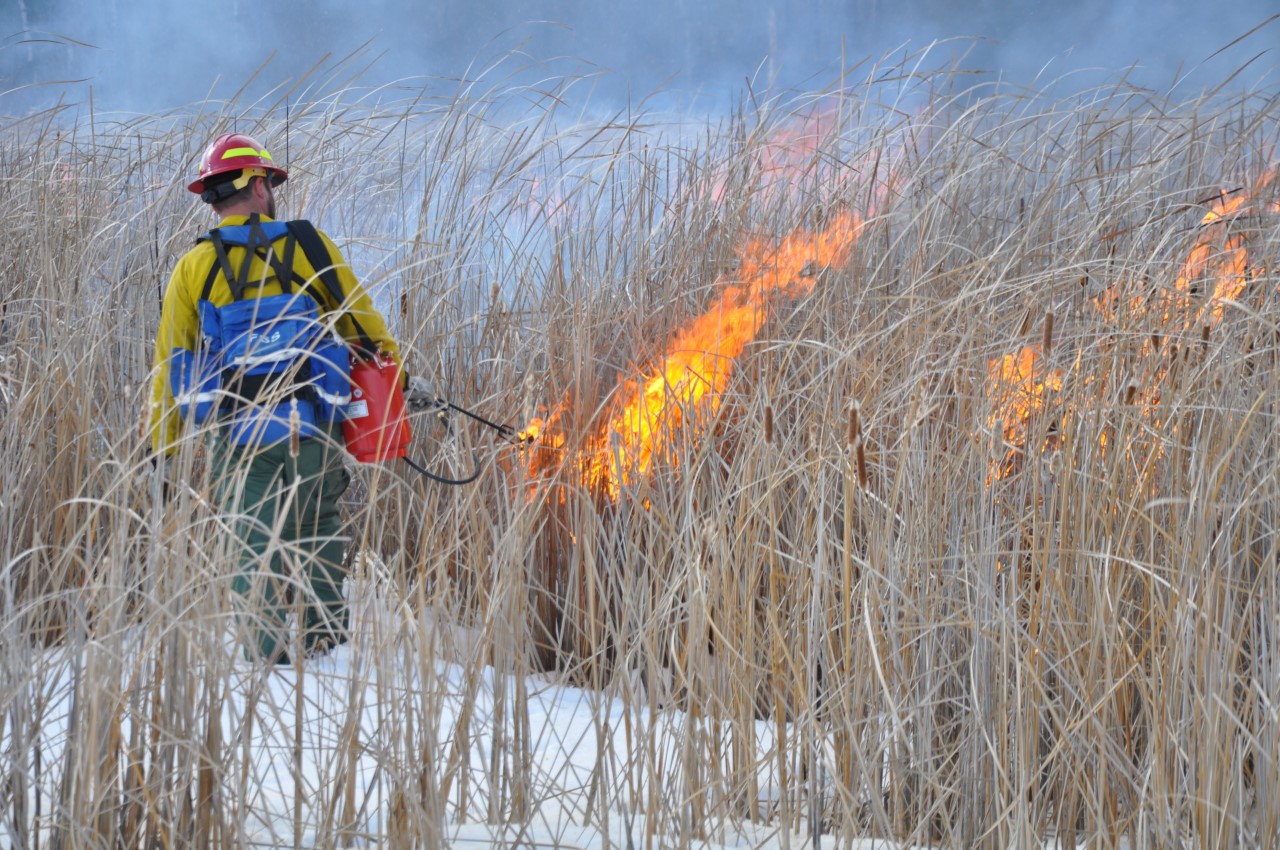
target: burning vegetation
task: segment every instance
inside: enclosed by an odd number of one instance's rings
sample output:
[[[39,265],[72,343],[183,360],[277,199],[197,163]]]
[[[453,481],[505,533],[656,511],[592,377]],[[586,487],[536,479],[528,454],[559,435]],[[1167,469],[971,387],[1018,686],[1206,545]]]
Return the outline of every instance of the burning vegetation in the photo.
[[[1270,282],[1275,276],[1274,259],[1251,263],[1248,242],[1258,231],[1254,224],[1280,214],[1280,203],[1271,187],[1277,172],[1269,168],[1250,187],[1223,191],[1194,206],[1207,208],[1195,230],[1191,245],[1171,281],[1161,283],[1144,274],[1141,280],[1114,279],[1103,292],[1089,299],[1096,313],[1088,318],[1108,329],[1094,344],[1103,353],[1120,346],[1119,337],[1137,338],[1129,377],[1119,386],[1087,371],[1097,361],[1082,358],[1071,378],[1083,388],[1082,404],[1092,409],[1115,400],[1126,405],[1140,405],[1157,430],[1161,393],[1180,357],[1186,359],[1198,350],[1203,353],[1232,307],[1243,314],[1252,308],[1242,301],[1253,284]],[[1043,344],[1032,344],[990,362],[986,394],[991,408],[990,426],[1003,448],[992,462],[991,478],[1003,478],[1021,467],[1021,460],[1028,451],[1042,452],[1057,442],[1057,420],[1072,413],[1059,407],[1058,396],[1064,384],[1064,369],[1052,367],[1048,357],[1053,331],[1054,313],[1046,313]],[[1040,445],[1029,444],[1036,417],[1049,420]],[[1106,446],[1106,434],[1101,434],[1099,444]]]
[[[760,332],[774,300],[800,297],[810,292],[824,269],[840,269],[847,263],[865,219],[852,213],[840,213],[822,230],[798,229],[773,246],[762,237],[747,238],[738,253],[735,274],[720,281],[709,309],[685,323],[668,342],[662,356],[619,383],[597,424],[575,455],[558,458],[580,482],[617,500],[623,487],[650,472],[656,463],[670,466],[677,458],[672,445],[680,438],[696,440],[699,433],[706,433],[718,410],[736,360]],[[520,435],[530,440],[539,439],[559,450],[565,446],[565,436],[548,430],[542,419],[535,419]],[[546,474],[557,456],[540,453],[532,471]]]
[[[0,773],[2,822],[71,830],[64,844],[146,846],[359,841],[384,828],[397,846],[436,843],[458,821],[538,823],[554,806],[594,825],[645,815],[636,844],[664,843],[659,824],[683,824],[675,845],[692,848],[742,822],[949,846],[1151,846],[1257,844],[1280,831],[1280,657],[1280,427],[1280,182],[1275,175],[1280,101],[1272,95],[1164,100],[1120,87],[1106,97],[946,96],[938,76],[880,67],[866,86],[767,100],[697,131],[648,121],[560,126],[554,96],[516,128],[489,102],[415,100],[401,110],[326,101],[60,128],[57,113],[9,122],[0,134],[6,270],[0,290],[0,604]],[[418,416],[413,457],[449,478],[478,455],[483,474],[467,487],[439,488],[395,467],[360,467],[349,511],[357,632],[343,705],[242,701],[244,738],[224,737],[228,696],[257,687],[225,646],[238,624],[225,563],[231,556],[198,439],[177,455],[178,495],[162,502],[138,427],[162,280],[198,231],[171,152],[250,119],[262,138],[288,137],[295,170],[280,205],[348,238],[347,256],[397,322],[410,369],[488,423],[526,423],[523,431]],[[531,682],[590,688],[595,765],[584,768],[541,723]],[[280,763],[262,766],[246,741],[295,717]],[[288,815],[264,811],[263,792],[285,781],[298,790]],[[58,764],[40,761],[44,741],[73,727]],[[378,716],[367,741],[347,723],[362,710]],[[343,138],[343,169],[324,167]]]

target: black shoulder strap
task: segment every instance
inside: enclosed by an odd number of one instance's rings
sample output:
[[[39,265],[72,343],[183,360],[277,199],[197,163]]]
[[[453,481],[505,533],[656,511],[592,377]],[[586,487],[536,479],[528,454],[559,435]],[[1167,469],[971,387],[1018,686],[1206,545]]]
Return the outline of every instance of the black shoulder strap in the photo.
[[[331,255],[313,224],[306,220],[294,220],[287,223],[289,231],[318,275],[339,311],[346,312],[346,296],[342,289]],[[361,346],[369,351],[375,351],[376,345],[361,326],[353,314],[348,313],[356,330]]]
[[[255,233],[266,247],[265,259],[273,270],[283,293],[291,293],[293,283],[298,283],[301,289],[319,303],[319,299],[305,287],[305,283],[294,269],[293,260],[296,240],[292,232],[287,233],[283,246],[282,253],[277,253],[255,217],[251,224],[251,243]]]
[[[220,270],[223,274],[234,297],[238,301],[242,294],[243,286],[237,287],[237,276],[234,271],[228,257],[225,244],[218,229],[214,228],[209,233],[209,240],[215,249],[216,261],[211,268],[202,291],[201,300],[208,300],[212,291],[212,286]]]
[[[250,268],[255,254],[270,264],[283,292],[290,292],[295,284],[303,290],[306,283],[293,268],[293,260],[296,236],[289,230],[281,255],[275,252],[270,239],[262,227],[258,215],[254,214],[248,223],[248,236],[244,247],[246,252],[239,271],[234,270],[226,249],[226,245],[218,228],[211,229],[206,239],[214,246],[216,260],[207,276],[201,295],[201,300],[209,300],[218,273],[222,272],[234,300],[241,300],[248,282]],[[308,292],[313,298],[315,293]]]

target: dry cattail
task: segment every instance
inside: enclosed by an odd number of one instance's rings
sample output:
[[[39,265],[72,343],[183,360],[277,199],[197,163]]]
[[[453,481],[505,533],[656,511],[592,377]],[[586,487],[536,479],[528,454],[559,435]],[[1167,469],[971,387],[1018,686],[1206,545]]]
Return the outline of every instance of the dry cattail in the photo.
[[[1053,311],[1049,311],[1045,313],[1044,322],[1044,328],[1042,344],[1042,353],[1047,356],[1051,351],[1053,339],[1054,321],[1055,317]]]
[[[867,484],[867,477],[865,457],[860,418],[860,405],[857,401],[849,409],[848,442],[854,453],[858,483],[861,488],[865,488]]]
[[[764,439],[766,443],[772,443],[774,426],[773,415],[773,410],[771,405],[766,405],[764,412],[763,430],[764,434]]]
[[[290,456],[294,458],[298,457],[300,449],[300,417],[297,404],[297,398],[291,398],[289,418],[289,436]]]
[[[1124,404],[1129,405],[1133,404],[1135,400],[1138,388],[1137,383],[1133,381],[1130,381],[1126,388],[1124,396]]]

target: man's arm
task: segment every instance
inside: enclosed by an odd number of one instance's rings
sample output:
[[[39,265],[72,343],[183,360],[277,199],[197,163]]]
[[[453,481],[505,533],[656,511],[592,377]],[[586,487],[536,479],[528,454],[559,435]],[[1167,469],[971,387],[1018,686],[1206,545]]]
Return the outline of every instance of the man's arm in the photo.
[[[153,451],[169,455],[175,450],[182,423],[175,404],[170,383],[169,367],[172,350],[176,347],[195,349],[199,336],[198,320],[191,280],[194,270],[190,255],[185,255],[175,266],[165,292],[153,359],[152,383],[148,409],[148,423]],[[201,278],[196,285],[204,283]]]
[[[367,291],[359,282],[340,251],[327,235],[321,232],[321,236],[332,260],[344,296],[343,313],[337,324],[338,331],[346,340],[356,340],[360,337],[355,324],[368,336],[377,347],[391,354],[404,375],[404,367],[399,346],[391,334],[383,317],[374,305]]]

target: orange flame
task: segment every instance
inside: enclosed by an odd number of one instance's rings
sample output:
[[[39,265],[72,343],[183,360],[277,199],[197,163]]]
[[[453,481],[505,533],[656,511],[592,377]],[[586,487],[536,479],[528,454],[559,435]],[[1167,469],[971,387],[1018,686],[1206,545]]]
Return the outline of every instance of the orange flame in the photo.
[[[624,382],[621,388],[620,411],[607,421],[586,463],[589,481],[602,485],[615,498],[622,485],[649,471],[657,460],[670,460],[671,438],[688,421],[704,421],[717,411],[735,359],[756,336],[766,319],[766,306],[773,297],[798,297],[812,291],[820,269],[845,265],[862,223],[855,215],[841,214],[825,229],[817,233],[799,229],[771,249],[760,240],[751,240],[740,253],[740,283],[725,286],[708,310],[674,335],[656,366],[645,370],[641,378]]]
[[[1275,170],[1262,174],[1251,191],[1241,190],[1221,193],[1209,203],[1209,208],[1201,220],[1201,229],[1180,269],[1172,289],[1164,291],[1144,305],[1134,304],[1138,315],[1156,315],[1163,328],[1197,331],[1214,326],[1223,319],[1227,303],[1238,298],[1252,279],[1244,235],[1225,231],[1226,226],[1235,218],[1253,211],[1255,200],[1277,175]],[[1280,211],[1280,203],[1272,203],[1258,211]]]
[[[1029,438],[1033,416],[1046,405],[1050,394],[1060,392],[1063,380],[1061,370],[1047,368],[1039,345],[1024,346],[1017,354],[1006,355],[990,362],[986,396],[993,402],[994,412],[987,424],[1006,449],[999,458],[993,458],[988,480],[1004,477],[1013,467],[1013,460],[1022,452]]]
[[[1201,220],[1201,229],[1179,269],[1173,287],[1129,298],[1128,303],[1132,316],[1144,321],[1153,317],[1161,333],[1144,335],[1140,356],[1156,354],[1160,336],[1176,330],[1198,333],[1205,340],[1213,327],[1223,320],[1227,305],[1239,297],[1256,275],[1250,269],[1244,234],[1224,232],[1227,223],[1257,207],[1255,200],[1277,175],[1274,169],[1263,174],[1251,191],[1223,192],[1209,202],[1209,208]],[[1008,449],[1003,458],[994,459],[988,479],[1005,477],[1017,464],[1013,462],[1025,449],[1033,416],[1046,404],[1049,393],[1061,391],[1062,374],[1059,370],[1046,371],[1037,346],[1027,346],[1015,355],[1007,355],[989,363],[987,396],[995,405],[988,426],[999,429]],[[1124,402],[1154,405],[1159,399],[1159,388],[1168,370],[1167,365],[1159,368],[1141,395],[1132,384],[1127,389]],[[1120,303],[1119,284],[1115,283],[1092,302],[1102,315],[1115,319],[1115,306]],[[1262,206],[1260,211],[1280,212],[1280,202],[1274,201]]]
[[[767,305],[776,298],[797,298],[812,291],[823,269],[843,267],[848,260],[864,219],[849,212],[833,216],[826,227],[815,232],[800,228],[772,247],[762,239],[749,240],[739,252],[737,280],[725,284],[708,309],[671,336],[664,353],[634,378],[620,381],[610,415],[585,443],[582,454],[572,462],[584,482],[616,499],[625,485],[648,473],[658,463],[673,460],[675,438],[689,426],[695,431],[704,428],[719,408],[736,359],[758,334],[767,317]],[[521,435],[546,435],[547,422],[535,418]],[[563,435],[551,435],[557,445],[563,445]]]
[[[541,417],[536,417],[529,422],[524,430],[517,433],[517,440],[522,444],[532,442],[538,439],[544,433],[546,426],[545,422]]]
[[[710,416],[717,410],[735,360],[758,333],[766,317],[765,306],[775,296],[797,297],[811,292],[821,268],[844,266],[862,222],[851,214],[841,214],[822,232],[796,231],[771,250],[755,239],[740,253],[741,284],[726,286],[710,308],[673,337],[659,366],[638,381],[625,384],[621,412],[610,419],[603,432],[607,437],[591,461],[592,479],[602,481],[612,496],[616,496],[621,484],[649,471],[656,459],[665,457],[674,431],[690,416]]]

